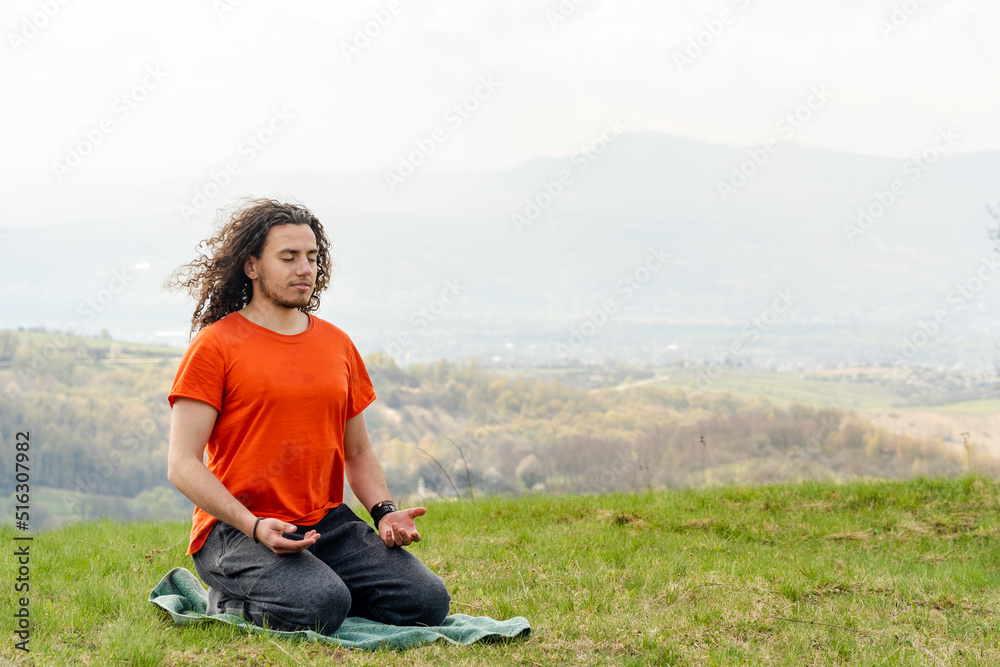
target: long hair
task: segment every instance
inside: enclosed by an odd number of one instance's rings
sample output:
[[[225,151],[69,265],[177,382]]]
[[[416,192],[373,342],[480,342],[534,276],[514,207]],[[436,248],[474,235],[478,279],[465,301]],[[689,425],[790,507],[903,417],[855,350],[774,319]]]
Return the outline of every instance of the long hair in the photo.
[[[317,273],[313,293],[307,305],[299,309],[303,312],[315,311],[320,306],[320,293],[328,286],[332,272],[329,242],[319,221],[308,209],[300,205],[280,202],[270,199],[250,199],[230,214],[227,222],[222,214],[216,234],[198,245],[199,257],[174,271],[165,283],[165,287],[174,291],[186,291],[196,300],[196,306],[192,319],[191,336],[201,329],[249,304],[253,295],[252,283],[243,270],[248,257],[260,258],[271,226],[283,224],[308,224],[315,233],[317,244]]]

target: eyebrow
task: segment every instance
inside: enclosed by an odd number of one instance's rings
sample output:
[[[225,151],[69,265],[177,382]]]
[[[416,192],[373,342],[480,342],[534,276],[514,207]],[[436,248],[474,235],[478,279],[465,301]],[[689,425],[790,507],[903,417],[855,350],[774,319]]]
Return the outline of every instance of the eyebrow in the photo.
[[[278,254],[297,254],[301,251],[294,249],[286,248],[279,251],[278,250]],[[314,253],[318,254],[318,249],[312,249],[308,251],[307,250],[306,254],[314,254]]]

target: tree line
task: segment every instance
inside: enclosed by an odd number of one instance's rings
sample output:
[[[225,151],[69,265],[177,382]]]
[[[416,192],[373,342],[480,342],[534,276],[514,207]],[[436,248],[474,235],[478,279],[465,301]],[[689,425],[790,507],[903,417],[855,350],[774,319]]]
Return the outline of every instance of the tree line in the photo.
[[[365,358],[378,398],[364,413],[373,444],[385,466],[394,494],[402,498],[472,496],[476,494],[514,494],[543,490],[562,493],[621,491],[721,484],[958,474],[970,469],[994,474],[999,462],[972,446],[958,453],[944,443],[891,434],[846,412],[795,405],[786,408],[724,394],[686,394],[680,390],[647,385],[624,390],[579,388],[528,370],[517,376],[482,369],[473,361],[418,364],[403,369],[382,353]],[[0,431],[7,440],[19,430],[31,430],[33,483],[60,491],[60,506],[51,511],[77,518],[115,512],[114,497],[156,499],[161,507],[170,505],[158,488],[173,492],[166,475],[170,412],[166,399],[180,358],[145,364],[81,363],[87,344],[73,340],[38,365],[44,341],[0,335],[0,351],[6,350],[13,365],[0,369]],[[14,479],[10,457],[3,457],[0,475],[0,498],[10,496]],[[141,513],[134,502],[117,504]],[[24,373],[26,363],[33,363],[33,373]],[[117,354],[129,357],[127,344]],[[176,512],[190,509],[178,502]]]

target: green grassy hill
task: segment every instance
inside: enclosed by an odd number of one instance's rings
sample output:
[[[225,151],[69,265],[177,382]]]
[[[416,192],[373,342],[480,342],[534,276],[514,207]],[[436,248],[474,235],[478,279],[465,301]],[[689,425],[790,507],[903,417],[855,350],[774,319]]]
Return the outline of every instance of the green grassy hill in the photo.
[[[996,665],[1000,659],[1000,483],[979,476],[946,480],[920,478],[904,482],[814,483],[601,495],[545,496],[431,503],[420,525],[426,538],[412,549],[447,582],[453,597],[452,612],[498,617],[525,616],[534,626],[531,639],[513,644],[465,647],[435,646],[397,653],[367,653],[247,635],[229,626],[210,624],[180,627],[146,600],[151,587],[173,566],[194,567],[185,555],[187,523],[80,523],[41,533],[31,544],[31,653],[16,651],[9,631],[0,650],[0,662],[22,665],[270,665],[509,664],[838,665]],[[0,529],[5,566],[1,597],[4,610],[13,609],[13,529]],[[4,623],[11,628],[11,613],[4,611]]]

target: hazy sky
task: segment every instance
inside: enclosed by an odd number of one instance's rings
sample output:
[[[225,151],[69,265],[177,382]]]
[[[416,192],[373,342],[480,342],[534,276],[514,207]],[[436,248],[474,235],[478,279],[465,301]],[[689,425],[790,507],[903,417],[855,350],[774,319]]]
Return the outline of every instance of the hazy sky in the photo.
[[[334,173],[392,169],[422,141],[427,169],[476,169],[517,165],[533,157],[571,155],[616,117],[631,131],[650,131],[751,147],[775,136],[788,113],[800,113],[791,140],[849,151],[905,158],[930,144],[940,126],[952,126],[961,136],[954,153],[1000,149],[1000,91],[995,84],[1000,65],[1000,3],[977,0],[803,2],[760,0],[659,2],[642,0],[484,1],[265,2],[261,0],[148,3],[104,1],[8,0],[0,10],[0,79],[6,103],[0,171],[8,185],[7,198],[37,187],[58,196],[62,185],[114,189],[165,179],[200,177],[235,161],[243,175],[303,171]]]

